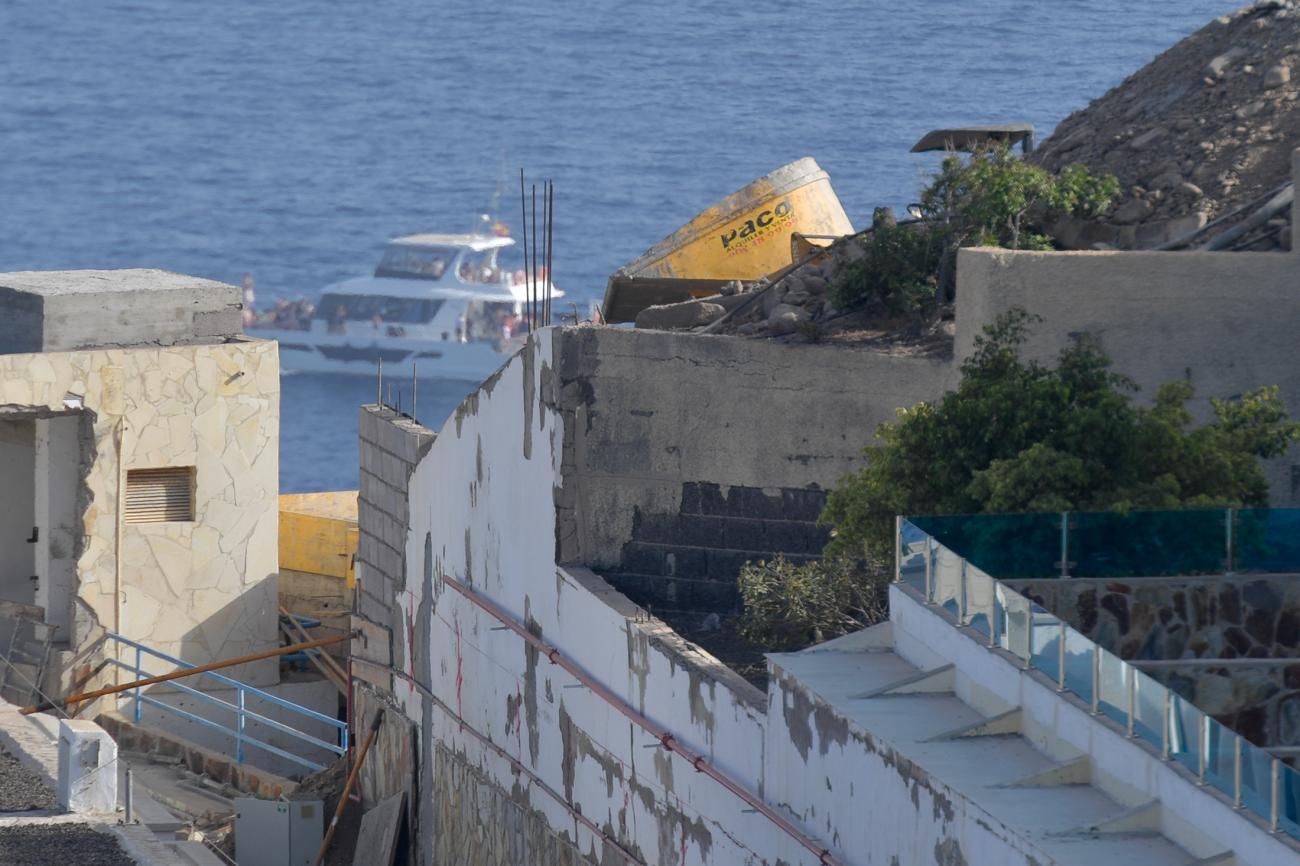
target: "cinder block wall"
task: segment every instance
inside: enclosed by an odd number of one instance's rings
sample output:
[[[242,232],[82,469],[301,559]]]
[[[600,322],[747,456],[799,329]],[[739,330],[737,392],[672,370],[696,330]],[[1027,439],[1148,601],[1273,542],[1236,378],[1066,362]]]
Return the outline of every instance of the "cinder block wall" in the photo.
[[[387,407],[366,404],[359,412],[360,481],[358,499],[359,541],[357,555],[357,585],[354,596],[353,625],[365,634],[352,642],[353,676],[372,683],[387,692],[392,689],[389,666],[404,667],[404,661],[392,655],[392,631],[402,627],[394,590],[404,582],[405,565],[404,552],[408,527],[408,483],[414,468],[433,442],[434,434],[411,419]]]

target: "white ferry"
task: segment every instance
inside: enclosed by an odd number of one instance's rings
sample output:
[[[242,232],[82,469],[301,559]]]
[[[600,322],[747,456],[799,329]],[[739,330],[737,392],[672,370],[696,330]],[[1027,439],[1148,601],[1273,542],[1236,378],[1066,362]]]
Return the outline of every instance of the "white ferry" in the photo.
[[[353,278],[325,287],[316,305],[278,303],[274,311],[263,312],[248,326],[260,337],[279,341],[281,365],[285,371],[374,375],[380,359],[397,375],[410,374],[413,365],[418,377],[479,382],[494,372],[521,343],[527,328],[526,315],[529,291],[525,272],[504,270],[498,260],[501,251],[515,244],[510,237],[489,235],[419,234],[391,239],[372,275]],[[538,281],[538,291],[544,294],[547,287],[544,273]],[[563,295],[551,287],[552,299]]]

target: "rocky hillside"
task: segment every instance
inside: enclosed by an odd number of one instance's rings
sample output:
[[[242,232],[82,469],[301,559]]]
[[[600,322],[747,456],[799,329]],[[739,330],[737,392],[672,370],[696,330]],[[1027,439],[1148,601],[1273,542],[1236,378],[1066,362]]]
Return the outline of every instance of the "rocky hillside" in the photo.
[[[1152,248],[1233,214],[1203,233],[1202,239],[1248,215],[1291,178],[1291,151],[1300,144],[1300,6],[1292,0],[1265,0],[1214,21],[1177,44],[1084,109],[1065,119],[1031,158],[1055,172],[1074,162],[1118,176],[1124,192],[1100,223],[1058,226],[1058,240],[1070,247]],[[1289,208],[1233,246],[1242,249],[1289,248]]]

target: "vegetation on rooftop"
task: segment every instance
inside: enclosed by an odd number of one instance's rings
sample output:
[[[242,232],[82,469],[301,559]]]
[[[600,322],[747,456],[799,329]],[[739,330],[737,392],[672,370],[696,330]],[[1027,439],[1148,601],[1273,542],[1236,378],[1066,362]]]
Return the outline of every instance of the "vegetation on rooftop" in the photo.
[[[891,315],[928,314],[953,288],[957,249],[972,246],[997,246],[1012,249],[1051,250],[1054,245],[1044,226],[1061,215],[1091,218],[1102,213],[1121,190],[1115,176],[1094,174],[1082,165],[1070,165],[1057,175],[1020,159],[1005,145],[996,143],[972,153],[968,159],[950,153],[921,197],[919,221],[900,224],[877,219],[861,243],[865,254],[842,268],[831,290],[835,305],[845,309],[876,301]]]
[[[738,582],[745,607],[741,627],[748,638],[786,647],[843,634],[884,617],[883,592],[892,564],[894,515],[915,515],[1243,507],[1266,506],[1269,488],[1259,460],[1282,455],[1300,436],[1300,423],[1290,420],[1275,387],[1261,387],[1230,400],[1209,400],[1215,420],[1194,428],[1188,402],[1195,396],[1191,384],[1180,380],[1160,386],[1150,407],[1134,403],[1135,384],[1114,370],[1097,339],[1077,336],[1051,367],[1023,359],[1022,350],[1036,318],[1016,309],[986,328],[963,367],[959,386],[939,400],[899,411],[897,422],[883,424],[875,433],[881,444],[866,447],[864,469],[846,478],[830,496],[820,519],[834,528],[822,561],[801,567],[786,563],[750,564]]]

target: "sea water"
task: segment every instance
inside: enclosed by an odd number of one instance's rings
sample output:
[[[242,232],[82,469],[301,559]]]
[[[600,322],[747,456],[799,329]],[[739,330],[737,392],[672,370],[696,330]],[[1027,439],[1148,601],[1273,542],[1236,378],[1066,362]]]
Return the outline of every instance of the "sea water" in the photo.
[[[532,180],[555,180],[555,280],[581,308],[602,294],[606,276],[715,200],[792,159],[811,154],[823,165],[854,224],[866,225],[875,206],[913,202],[939,157],[907,153],[927,129],[958,124],[1029,121],[1044,138],[1055,124],[1187,34],[1239,5],[1229,0],[921,0],[909,3],[754,0],[741,3],[392,0],[346,3],[246,0],[191,4],[172,0],[58,0],[0,4],[0,269],[157,267],[234,282],[251,272],[261,301],[315,295],[323,284],[370,270],[386,237],[419,231],[467,231],[484,210],[519,226],[518,168]],[[285,491],[351,488],[357,484],[356,408],[378,394],[373,379],[286,375],[283,380],[281,481]],[[460,383],[420,382],[419,419],[438,427],[471,386]]]

